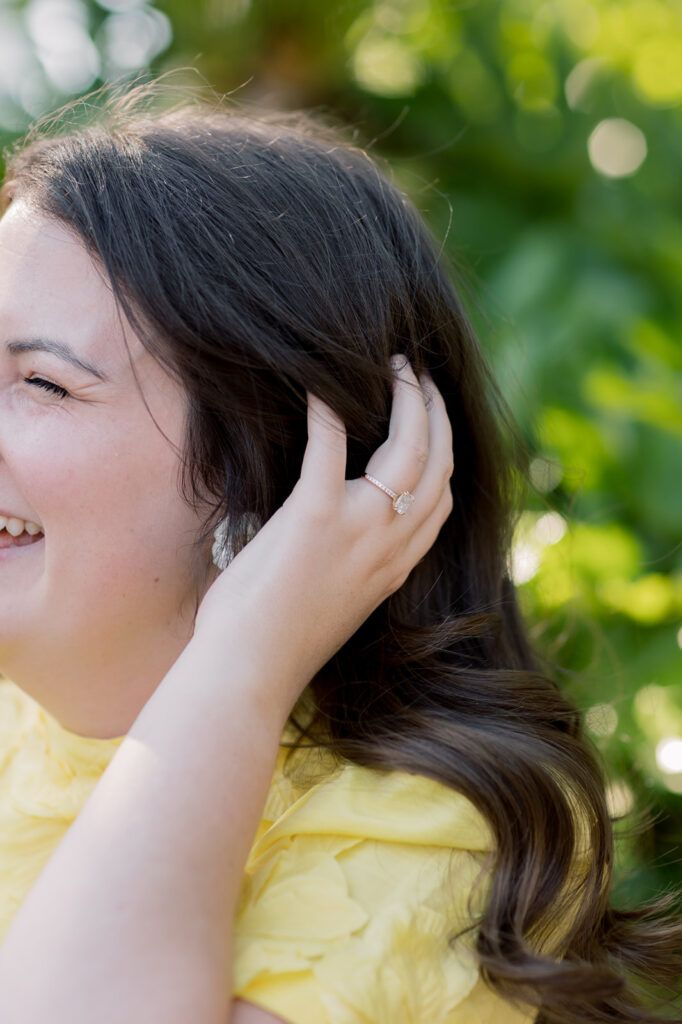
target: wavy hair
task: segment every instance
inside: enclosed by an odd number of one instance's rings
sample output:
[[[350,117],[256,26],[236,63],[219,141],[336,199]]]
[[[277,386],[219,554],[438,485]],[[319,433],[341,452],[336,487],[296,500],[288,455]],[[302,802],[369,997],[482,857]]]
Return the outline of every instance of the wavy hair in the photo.
[[[56,129],[39,125],[9,157],[4,203],[20,198],[74,230],[107,274],[118,302],[150,352],[184,387],[189,405],[180,483],[184,499],[193,504],[209,501],[197,559],[219,521],[225,519],[228,546],[235,554],[287,498],[297,479],[306,442],[306,390],[320,396],[345,422],[348,439],[347,476],[361,476],[372,452],[385,439],[391,404],[390,355],[405,352],[417,373],[429,370],[446,403],[455,441],[454,508],[434,544],[397,592],[379,606],[307,686],[308,720],[292,712],[297,741],[325,747],[341,760],[380,770],[398,769],[427,776],[467,796],[489,822],[495,842],[490,890],[472,926],[482,977],[504,999],[537,1005],[541,1024],[599,1024],[664,1020],[642,983],[673,987],[679,977],[682,926],[671,895],[631,911],[610,907],[614,843],[600,758],[583,733],[580,713],[561,692],[542,656],[531,647],[510,575],[510,546],[528,478],[528,453],[488,366],[453,282],[454,273],[413,204],[374,159],[328,119],[189,99],[162,111],[147,103],[148,86],[108,101],[91,123]],[[552,932],[558,920],[564,923],[560,941]]]

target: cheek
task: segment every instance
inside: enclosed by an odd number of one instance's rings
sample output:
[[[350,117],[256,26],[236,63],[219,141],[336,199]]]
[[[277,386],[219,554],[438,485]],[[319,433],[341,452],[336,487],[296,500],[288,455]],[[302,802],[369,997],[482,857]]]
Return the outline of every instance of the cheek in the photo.
[[[91,513],[94,526],[97,522],[96,511],[100,517],[115,510],[111,507],[119,502],[122,508],[125,500],[122,490],[121,473],[116,470],[121,464],[121,450],[116,451],[108,441],[107,433],[96,429],[76,429],[74,425],[60,423],[54,415],[49,423],[46,416],[42,422],[33,422],[13,450],[13,463],[26,491],[26,497],[32,504],[48,530],[70,520],[82,530],[87,524],[87,518]]]
[[[91,409],[34,411],[22,430],[16,432],[11,454],[12,473],[26,501],[46,528],[45,569],[50,586],[88,601],[87,595],[115,600],[143,592],[149,580],[162,579],[172,588],[183,586],[189,569],[190,544],[198,524],[178,492],[179,458],[144,411],[139,415],[133,408],[119,409],[117,417],[107,417],[105,407]],[[161,424],[174,443],[179,443],[177,424]]]
[[[113,562],[115,549],[120,557],[129,549],[135,551],[138,559],[144,559],[144,545],[154,546],[154,535],[172,513],[177,460],[167,446],[160,447],[153,438],[128,436],[122,439],[120,431],[103,429],[59,429],[54,423],[52,429],[39,431],[34,424],[31,437],[24,437],[14,452],[14,464],[21,469],[21,486],[26,498],[44,524],[48,540],[59,539],[61,551],[78,551],[80,560],[92,553],[109,553]],[[53,550],[54,558],[58,555],[56,544]]]

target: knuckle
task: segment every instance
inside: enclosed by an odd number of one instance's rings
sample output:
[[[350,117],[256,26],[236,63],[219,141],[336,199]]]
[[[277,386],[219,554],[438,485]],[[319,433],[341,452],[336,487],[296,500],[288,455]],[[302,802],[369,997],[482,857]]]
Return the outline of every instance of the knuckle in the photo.
[[[386,560],[385,564],[389,565],[393,565],[398,558],[402,551],[404,546],[404,542],[396,538],[391,540],[387,550]]]
[[[420,465],[424,465],[428,461],[429,455],[429,450],[428,445],[418,439],[413,438],[410,443],[410,452]]]
[[[408,579],[410,574],[410,570],[405,570],[400,573],[395,579],[394,584],[394,593],[398,590],[406,583]]]
[[[392,576],[386,591],[386,595],[387,597],[398,591],[405,583],[410,573],[402,571],[401,572]]]
[[[376,552],[374,556],[378,567],[379,571],[386,571],[387,575],[394,575],[396,571],[396,562],[403,548],[403,542],[394,539],[385,542],[380,553]]]

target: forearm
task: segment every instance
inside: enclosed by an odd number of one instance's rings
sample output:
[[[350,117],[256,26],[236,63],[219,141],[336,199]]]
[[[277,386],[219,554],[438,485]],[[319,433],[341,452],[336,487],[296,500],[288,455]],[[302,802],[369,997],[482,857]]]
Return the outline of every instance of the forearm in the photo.
[[[262,699],[267,690],[266,655],[238,654],[246,649],[243,632],[240,643],[225,636],[193,638],[143,709],[81,812],[20,908],[0,950],[0,1019],[5,1024],[99,1024],[189,1024],[226,1024],[231,992],[232,927],[243,870],[262,812],[286,714],[275,702]]]

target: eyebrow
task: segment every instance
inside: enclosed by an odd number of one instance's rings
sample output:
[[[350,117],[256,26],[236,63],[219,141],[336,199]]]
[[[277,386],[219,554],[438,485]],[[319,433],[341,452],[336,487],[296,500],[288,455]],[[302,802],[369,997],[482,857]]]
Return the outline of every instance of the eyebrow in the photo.
[[[30,351],[45,351],[53,354],[72,365],[93,375],[102,381],[107,381],[106,375],[100,370],[89,362],[83,360],[74,353],[69,346],[60,341],[36,338],[27,340],[18,340],[7,343],[7,352],[12,355]]]

